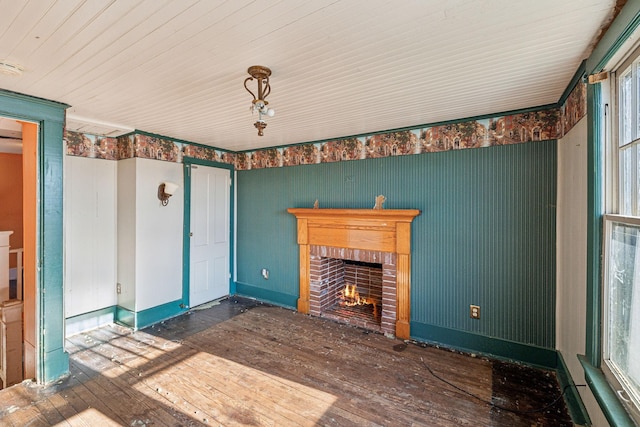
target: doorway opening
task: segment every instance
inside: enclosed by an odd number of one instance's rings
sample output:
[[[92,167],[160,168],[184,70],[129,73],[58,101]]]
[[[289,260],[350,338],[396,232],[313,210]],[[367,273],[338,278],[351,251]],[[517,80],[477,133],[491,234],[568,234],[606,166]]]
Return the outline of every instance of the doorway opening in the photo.
[[[4,251],[5,256],[0,256],[0,296],[2,329],[6,332],[0,335],[0,350],[4,364],[0,364],[0,387],[6,387],[36,377],[36,367],[37,325],[35,313],[36,280],[37,192],[37,162],[38,124],[20,121],[7,117],[0,117],[0,191],[3,195],[3,202],[0,206],[0,232],[7,236],[5,247],[0,247],[0,252]]]

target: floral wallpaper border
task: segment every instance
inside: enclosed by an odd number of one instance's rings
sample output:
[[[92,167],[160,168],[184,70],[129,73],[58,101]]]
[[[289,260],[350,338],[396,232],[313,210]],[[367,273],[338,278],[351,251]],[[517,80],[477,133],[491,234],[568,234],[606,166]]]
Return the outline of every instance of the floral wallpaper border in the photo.
[[[130,134],[118,137],[105,137],[71,131],[65,130],[66,154],[72,156],[95,158],[110,160],[119,160],[137,157],[151,159],[181,163],[184,156],[224,163],[233,164],[235,160],[235,154],[227,151],[180,142],[174,141],[168,138],[162,138],[139,133]]]
[[[112,160],[118,160],[136,157],[181,163],[184,156],[234,165],[236,170],[246,170],[377,158],[514,144],[562,138],[586,113],[586,83],[580,81],[572,91],[563,105],[545,110],[507,115],[435,126],[424,126],[406,130],[288,146],[236,153],[139,133],[113,138],[66,131],[67,155]]]

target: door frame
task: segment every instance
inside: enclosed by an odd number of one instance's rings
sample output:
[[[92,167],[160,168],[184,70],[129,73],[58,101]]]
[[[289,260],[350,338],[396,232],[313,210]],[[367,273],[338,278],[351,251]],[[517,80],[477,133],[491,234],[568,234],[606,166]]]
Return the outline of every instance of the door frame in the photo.
[[[183,157],[184,191],[184,218],[183,241],[183,273],[182,302],[181,307],[184,309],[190,308],[189,294],[190,286],[190,239],[191,207],[191,165],[205,166],[229,170],[231,183],[230,187],[229,210],[229,270],[230,274],[229,281],[229,295],[236,294],[234,275],[235,255],[234,251],[235,219],[235,171],[234,166],[230,164],[188,157]]]
[[[69,355],[64,349],[64,291],[63,262],[64,256],[63,233],[63,166],[64,146],[63,142],[65,111],[70,105],[33,97],[0,89],[0,116],[38,124],[36,164],[37,193],[36,198],[36,268],[34,312],[35,332],[35,378],[38,383],[45,384],[52,382],[69,372]]]

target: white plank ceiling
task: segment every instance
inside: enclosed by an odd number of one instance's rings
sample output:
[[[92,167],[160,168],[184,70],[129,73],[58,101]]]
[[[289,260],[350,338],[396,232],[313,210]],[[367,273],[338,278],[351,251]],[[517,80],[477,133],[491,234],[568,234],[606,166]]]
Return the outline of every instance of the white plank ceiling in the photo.
[[[583,59],[587,57],[601,27],[610,19],[616,0],[317,0],[311,1],[289,0],[0,0],[0,59],[25,68],[20,77],[0,73],[0,88],[70,104],[68,128],[113,135],[135,129],[230,150],[243,150],[335,138],[556,103]],[[268,119],[264,137],[258,137],[250,107],[252,98],[242,86],[250,65],[263,65],[272,68],[270,103],[277,115]]]

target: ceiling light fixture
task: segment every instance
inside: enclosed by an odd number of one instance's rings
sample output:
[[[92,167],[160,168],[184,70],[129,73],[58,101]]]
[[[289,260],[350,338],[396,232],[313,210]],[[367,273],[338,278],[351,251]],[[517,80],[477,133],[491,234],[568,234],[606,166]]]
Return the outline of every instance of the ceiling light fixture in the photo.
[[[18,76],[22,74],[24,70],[25,69],[21,66],[17,64],[4,60],[0,60],[0,73],[8,75]]]
[[[258,130],[258,135],[263,137],[263,132],[267,125],[267,123],[263,120],[263,116],[273,117],[275,112],[272,108],[268,108],[266,98],[270,94],[271,88],[269,82],[269,77],[271,74],[271,70],[266,67],[257,65],[249,67],[247,71],[251,77],[246,78],[244,82],[244,87],[254,98],[252,102],[251,111],[258,113],[258,120],[253,124]],[[257,79],[258,95],[256,96],[247,86],[248,81],[253,81],[253,79]]]

